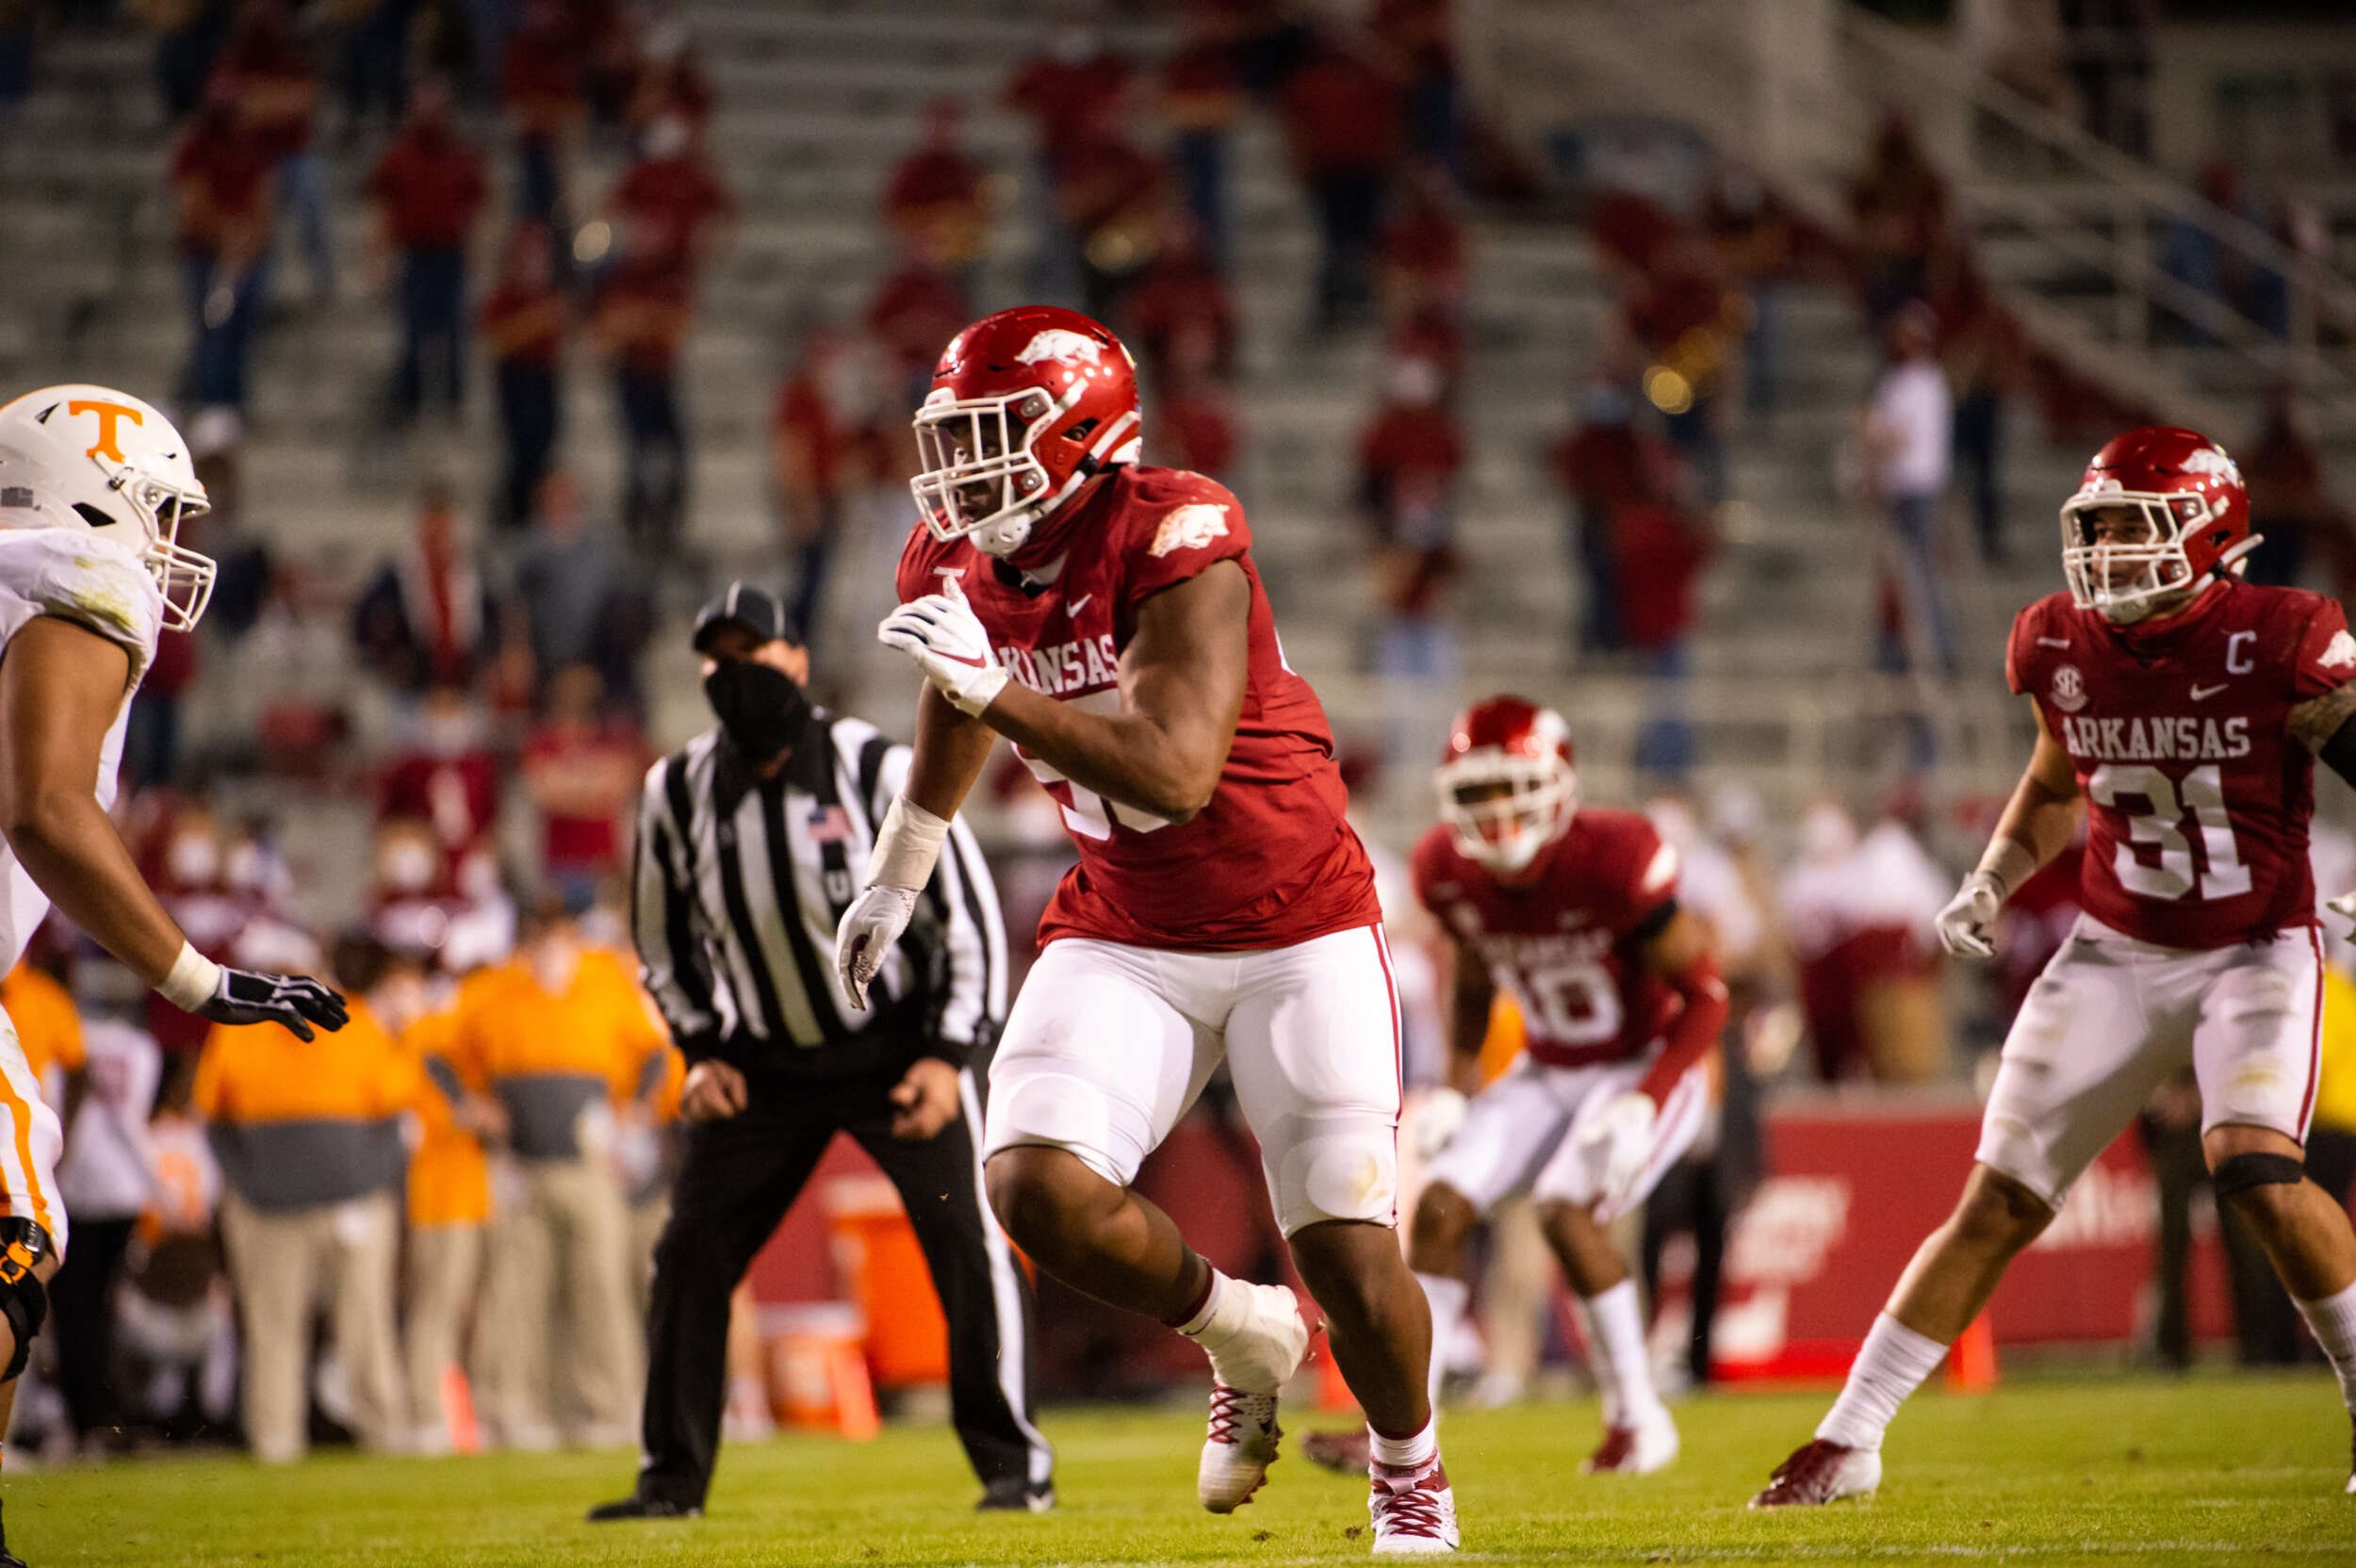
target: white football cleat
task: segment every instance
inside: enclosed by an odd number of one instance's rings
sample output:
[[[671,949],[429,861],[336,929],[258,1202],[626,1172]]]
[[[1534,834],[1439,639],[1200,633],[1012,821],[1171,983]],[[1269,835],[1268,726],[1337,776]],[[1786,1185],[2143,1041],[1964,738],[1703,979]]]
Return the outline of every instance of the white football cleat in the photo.
[[[1749,1501],[1753,1509],[1821,1505],[1846,1498],[1868,1499],[1875,1493],[1883,1471],[1878,1450],[1857,1448],[1819,1439],[1794,1451],[1771,1476],[1770,1484]]]
[[[1268,1466],[1277,1458],[1281,1430],[1277,1422],[1278,1395],[1306,1359],[1311,1332],[1289,1288],[1228,1281],[1224,1289],[1242,1293],[1233,1326],[1222,1329],[1214,1345],[1208,1332],[1197,1336],[1210,1356],[1215,1380],[1207,1432],[1198,1468],[1198,1498],[1207,1511],[1224,1514],[1244,1504],[1264,1482]]]
[[[1429,1465],[1420,1469],[1389,1466],[1377,1462],[1370,1466],[1369,1514],[1374,1535],[1373,1551],[1376,1555],[1425,1555],[1457,1551],[1460,1540],[1453,1497],[1442,1462],[1435,1457]]]
[[[1665,1409],[1656,1406],[1653,1413],[1627,1425],[1607,1425],[1602,1442],[1591,1457],[1582,1462],[1582,1471],[1589,1474],[1633,1476],[1651,1474],[1666,1467],[1677,1455],[1680,1440],[1673,1418]]]

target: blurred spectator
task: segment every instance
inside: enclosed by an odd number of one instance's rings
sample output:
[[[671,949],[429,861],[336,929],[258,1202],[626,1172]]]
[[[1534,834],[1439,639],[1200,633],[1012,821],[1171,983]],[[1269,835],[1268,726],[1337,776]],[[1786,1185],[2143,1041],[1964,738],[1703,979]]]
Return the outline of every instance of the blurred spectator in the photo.
[[[131,1020],[143,1016],[145,988],[133,975],[111,963],[86,963],[83,990],[93,1014],[83,1031],[85,1089],[66,1121],[65,1153],[57,1169],[58,1193],[72,1217],[72,1250],[49,1288],[57,1339],[58,1382],[76,1436],[85,1446],[124,1419],[113,1380],[114,1293],[139,1217],[149,1200],[153,1171],[146,1130],[161,1077],[162,1054],[155,1038]]]
[[[1691,672],[1688,640],[1693,625],[1693,587],[1711,552],[1707,525],[1691,505],[1692,479],[1671,464],[1656,466],[1644,490],[1617,503],[1612,511],[1612,538],[1620,599],[1618,620],[1628,646],[1643,656],[1652,679],[1645,700],[1646,718],[1637,734],[1634,763],[1642,771],[1671,777],[1682,776],[1696,761],[1693,736],[1685,713],[1685,686]]]
[[[1372,662],[1388,686],[1389,751],[1394,760],[1422,760],[1441,743],[1457,675],[1458,649],[1453,625],[1445,613],[1445,593],[1457,575],[1457,485],[1466,454],[1461,428],[1440,400],[1443,378],[1440,367],[1425,359],[1404,359],[1387,368],[1387,402],[1360,437],[1357,489],[1358,509],[1374,540],[1380,611]]]
[[[2161,270],[2176,281],[2279,335],[2282,332],[2284,297],[2281,276],[2252,261],[2238,246],[2220,243],[2212,220],[2202,214],[2177,217],[2170,224],[2160,256]],[[2227,217],[2266,228],[2264,215],[2246,198],[2241,172],[2230,158],[2213,157],[2202,167],[2199,180],[2200,195]],[[2158,324],[2159,335],[2168,340],[2204,345],[2215,340],[2206,324],[2181,312],[2164,312]]]
[[[2004,402],[2018,378],[2021,351],[2017,327],[1996,308],[1977,272],[1963,267],[1947,291],[1948,308],[1940,313],[1943,335],[1940,358],[1950,385],[1956,389],[1952,426],[1952,456],[1970,504],[1982,561],[1999,564],[2006,559],[2003,466]]]
[[[501,94],[516,132],[517,163],[515,203],[517,219],[562,232],[563,169],[571,142],[586,120],[588,108],[584,81],[586,49],[564,0],[527,0],[515,28],[506,42],[501,72]],[[560,270],[569,257],[559,256]]]
[[[200,405],[243,407],[250,344],[266,298],[269,270],[268,240],[272,206],[270,149],[237,122],[232,86],[217,81],[175,147],[170,171],[191,330],[190,358],[183,376],[188,400]]]
[[[2265,423],[2253,446],[2244,453],[2241,467],[2248,483],[2252,531],[2262,540],[2248,555],[2247,578],[2254,583],[2299,586],[2313,543],[2330,516],[2318,454],[2300,428],[2290,389],[2280,386],[2269,395]]]
[[[1849,196],[1861,288],[1869,326],[1878,335],[1890,313],[1927,293],[1932,257],[1948,234],[1948,196],[1944,181],[1927,160],[1907,121],[1892,112],[1880,124],[1862,168],[1852,180]]]
[[[793,565],[793,587],[785,602],[793,639],[808,647],[817,629],[830,561],[861,496],[890,474],[892,442],[903,412],[888,404],[898,391],[875,342],[830,325],[818,325],[808,334],[794,369],[780,385],[769,430],[771,476],[785,547]]]
[[[962,106],[954,99],[939,99],[927,107],[921,142],[897,163],[889,178],[881,203],[881,220],[897,240],[903,255],[952,274],[962,292],[971,293],[988,216],[983,169],[961,146]]]
[[[1279,99],[1295,169],[1308,188],[1319,228],[1321,248],[1314,298],[1313,325],[1322,333],[1362,317],[1371,302],[1371,267],[1389,178],[1400,153],[1400,112],[1395,87],[1363,60],[1329,42],[1285,78]]]
[[[1870,492],[1885,519],[1886,574],[1896,581],[1897,625],[1884,627],[1877,663],[1892,672],[1923,667],[1950,678],[1956,673],[1956,652],[1945,591],[1939,576],[1937,543],[1953,441],[1953,408],[1947,383],[1934,351],[1937,324],[1927,309],[1916,302],[1890,316],[1886,331],[1889,358],[1863,422],[1862,449]]]
[[[1405,188],[1405,198],[1384,228],[1382,240],[1383,301],[1385,318],[1394,323],[1432,318],[1462,322],[1467,270],[1465,238],[1453,181],[1445,165],[1428,162],[1417,166]]]
[[[1057,160],[1056,196],[1073,246],[1084,312],[1101,320],[1116,320],[1128,289],[1152,261],[1163,235],[1168,186],[1160,159],[1137,148],[1120,120],[1117,101],[1103,107]]]
[[[1388,73],[1403,84],[1405,122],[1410,150],[1417,156],[1431,158],[1460,178],[1464,171],[1453,41],[1453,0],[1375,0],[1369,24]]]
[[[179,711],[182,698],[198,675],[198,643],[188,632],[166,631],[158,638],[155,654],[132,698],[130,717],[123,735],[121,778],[135,791],[172,781],[178,761]]]
[[[1235,314],[1227,283],[1189,220],[1173,218],[1153,261],[1126,298],[1124,341],[1134,350],[1152,384],[1158,388],[1182,375],[1227,377],[1233,370],[1236,329]]]
[[[610,1154],[617,1113],[653,1090],[668,1042],[617,956],[584,944],[572,915],[549,906],[535,913],[515,960],[467,988],[450,1045],[458,1080],[483,1082],[504,1110],[519,1181],[514,1203],[502,1203],[495,1217],[485,1322],[499,1340],[497,1380],[482,1400],[506,1444],[526,1447],[543,1446],[554,1437],[550,1381],[560,1363],[583,1423],[577,1436],[601,1445],[626,1442],[634,1434],[643,1343],[633,1317],[627,1206]]]
[[[1159,77],[1159,118],[1170,133],[1169,153],[1175,171],[1180,197],[1213,267],[1223,272],[1232,270],[1229,156],[1229,138],[1245,106],[1234,44],[1240,19],[1233,9],[1219,6],[1196,6],[1189,10],[1180,45],[1164,63]]]
[[[407,67],[411,26],[417,0],[350,0],[335,9],[342,27],[342,73],[348,133],[357,133],[371,116],[390,124],[401,115],[408,97]]]
[[[2151,155],[2150,84],[2153,66],[2153,34],[2160,17],[2157,0],[2059,0],[2060,20],[2067,40],[2065,61],[2075,87],[2087,131],[2136,159]]]
[[[636,664],[651,627],[652,602],[646,584],[629,567],[609,529],[588,520],[572,476],[559,469],[544,481],[532,516],[532,528],[515,556],[515,583],[534,668],[543,674],[583,662],[595,670],[607,692],[635,707],[642,701]]]
[[[403,743],[384,767],[377,789],[377,820],[412,819],[429,824],[454,873],[485,841],[497,820],[501,782],[497,759],[489,747],[488,726],[481,708],[463,687],[443,685],[431,688],[407,724]]]
[[[394,412],[402,424],[416,419],[425,396],[427,353],[441,355],[437,384],[452,416],[462,405],[466,345],[465,267],[469,235],[488,189],[481,155],[453,129],[451,92],[447,83],[435,77],[418,86],[401,135],[379,159],[368,182],[368,192],[377,205],[380,254],[398,254],[402,348],[394,391]]]
[[[552,238],[546,226],[525,222],[511,234],[498,286],[483,303],[478,325],[495,365],[504,456],[496,516],[502,527],[518,528],[529,520],[533,498],[549,470],[561,428],[562,397],[559,378],[566,324],[566,302],[559,288]]]
[[[899,416],[910,413],[928,392],[932,371],[948,343],[971,319],[967,299],[949,277],[921,263],[911,263],[878,285],[862,319],[865,327],[891,357]]]
[[[674,15],[654,19],[639,46],[624,120],[628,130],[640,134],[666,117],[676,117],[698,132],[708,120],[712,106],[712,90],[683,22]]]
[[[654,120],[642,138],[641,154],[607,196],[606,210],[624,244],[629,263],[679,272],[689,284],[720,245],[738,210],[735,199],[699,149],[692,122],[675,113]]]
[[[1693,468],[1700,486],[1701,504],[1713,508],[1726,498],[1726,463],[1717,420],[1718,389],[1744,326],[1743,306],[1718,271],[1713,253],[1701,237],[1678,226],[1655,244],[1644,266],[1621,291],[1608,358],[1636,374],[1646,400],[1661,413],[1664,436]]]
[[[678,388],[679,359],[691,323],[692,304],[688,276],[655,253],[638,248],[635,230],[631,252],[597,282],[590,305],[590,328],[613,369],[619,416],[625,435],[623,527],[630,546],[652,566],[666,564],[681,535],[688,482],[688,449]]]
[[[229,1433],[238,1381],[237,1330],[231,1292],[222,1273],[217,1217],[223,1183],[202,1123],[188,1112],[185,1084],[177,1096],[166,1095],[145,1132],[153,1179],[122,1288],[116,1296],[119,1364],[126,1376],[120,1392],[125,1414],[159,1430],[167,1440],[217,1439]]]
[[[495,645],[496,620],[483,580],[460,537],[460,527],[449,487],[437,482],[426,487],[414,540],[382,565],[359,597],[352,612],[353,642],[365,664],[397,692],[414,695],[436,685],[466,685]]]
[[[371,851],[371,878],[365,894],[363,915],[367,930],[394,953],[432,955],[442,972],[456,977],[505,959],[513,950],[515,927],[515,906],[498,882],[496,862],[480,849],[453,855],[445,848],[440,832],[431,821],[417,817],[385,817],[376,826]]]
[[[1222,384],[1209,374],[1181,372],[1157,398],[1158,420],[1153,445],[1170,466],[1232,482],[1237,446],[1233,399]]]
[[[169,120],[177,122],[195,111],[201,102],[228,31],[234,8],[232,0],[152,0],[136,8],[140,18],[156,35],[155,68],[157,86]]]
[[[547,715],[525,747],[522,763],[525,788],[540,818],[542,878],[570,906],[591,904],[602,880],[619,872],[623,863],[622,818],[634,807],[647,760],[645,740],[633,727],[611,719],[603,710],[604,684],[595,668],[583,663],[557,667],[547,684]]]
[[[259,143],[273,171],[279,206],[299,224],[312,292],[321,302],[334,298],[335,274],[324,162],[314,144],[314,125],[319,94],[318,76],[307,48],[296,38],[284,0],[244,0],[217,68],[235,95],[237,122]]]
[[[1797,963],[1799,993],[1820,1075],[1827,1083],[1863,1074],[1892,1082],[1926,1082],[1943,1070],[1947,1037],[1937,992],[1938,958],[1930,925],[1948,896],[1947,877],[1928,858],[1904,822],[1888,816],[1863,840],[1839,805],[1823,801],[1808,810],[1801,825],[1801,856],[1781,879],[1778,902]]]
[[[401,1122],[421,1099],[421,1075],[369,1009],[364,995],[382,960],[362,943],[339,944],[336,980],[351,995],[351,1021],[343,1029],[306,1043],[276,1024],[212,1029],[198,1070],[193,1098],[226,1183],[221,1220],[245,1332],[244,1419],[252,1450],[265,1462],[289,1462],[304,1452],[313,1303],[327,1300],[330,1340],[344,1375],[352,1426],[364,1447],[393,1450],[406,1438],[394,1327],[395,1274],[401,1238],[399,1196],[406,1159]]]
[[[1571,502],[1568,529],[1570,554],[1584,580],[1583,610],[1572,655],[1615,654],[1628,642],[1622,623],[1618,559],[1613,519],[1617,508],[1652,491],[1652,475],[1670,461],[1665,446],[1636,429],[1629,389],[1620,382],[1600,378],[1592,383],[1583,396],[1578,426],[1556,444],[1551,454],[1557,482]]]
[[[1742,296],[1749,320],[1742,344],[1745,413],[1753,419],[1767,417],[1775,406],[1779,367],[1778,339],[1781,302],[1794,246],[1792,222],[1754,172],[1729,161],[1722,161],[1715,172],[1705,203],[1705,222],[1720,274]]]
[[[1034,122],[1036,155],[1027,188],[1027,204],[1039,247],[1033,260],[1027,291],[1045,302],[1071,299],[1079,286],[1070,262],[1076,252],[1058,197],[1064,160],[1088,131],[1117,112],[1132,74],[1127,59],[1104,45],[1086,14],[1075,11],[1059,23],[1049,36],[1045,51],[1023,61],[1001,93],[1003,107]]]

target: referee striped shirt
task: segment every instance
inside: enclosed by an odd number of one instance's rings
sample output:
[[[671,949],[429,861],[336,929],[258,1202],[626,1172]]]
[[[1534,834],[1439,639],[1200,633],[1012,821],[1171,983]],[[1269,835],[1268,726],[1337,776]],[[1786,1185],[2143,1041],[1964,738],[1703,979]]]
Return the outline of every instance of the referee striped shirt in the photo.
[[[843,913],[866,882],[875,829],[907,779],[913,753],[863,722],[816,711],[779,776],[763,781],[715,727],[654,765],[646,777],[635,846],[633,927],[646,986],[689,1059],[723,1054],[742,1067],[765,1066],[831,1074],[895,1068],[924,1054],[960,1064],[993,1039],[1006,1009],[1005,933],[993,882],[963,820],[954,821],[909,926],[870,986],[868,1010],[854,1008],[843,989],[835,958],[835,933]]]

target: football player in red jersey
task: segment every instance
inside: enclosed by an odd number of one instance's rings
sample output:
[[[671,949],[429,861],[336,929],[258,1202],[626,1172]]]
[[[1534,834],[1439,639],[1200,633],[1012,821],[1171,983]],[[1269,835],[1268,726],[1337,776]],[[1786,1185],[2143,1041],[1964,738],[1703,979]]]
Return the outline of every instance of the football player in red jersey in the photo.
[[[2077,927],[2031,988],[2004,1047],[1973,1166],[1954,1216],[1922,1246],[1869,1334],[1833,1411],[1752,1501],[1757,1507],[1818,1504],[1875,1490],[1884,1429],[1989,1298],[2012,1257],[2043,1232],[2087,1165],[2125,1128],[2159,1083],[2191,1066],[2202,1099],[2202,1144],[2219,1201],[2231,1203],[2258,1235],[2356,1409],[2356,1235],[2339,1204],[2303,1176],[2303,1146],[2315,1093],[2322,959],[2308,856],[2314,760],[2356,782],[2356,649],[2338,604],[2309,592],[2243,583],[2234,568],[2254,545],[2242,477],[2221,448],[2191,431],[2148,427],[2118,437],[2097,454],[2061,514],[2067,591],[2036,602],[2016,618],[2007,653],[2008,683],[2035,706],[2037,746],[1980,864],[1939,920],[1942,941],[1956,956],[1989,956],[1989,929],[2004,898],[2069,843],[2082,808],[2089,811]]]
[[[1471,707],[1457,718],[1438,776],[1440,823],[1417,843],[1411,865],[1416,895],[1455,939],[1449,1028],[1452,1086],[1419,1120],[1418,1135],[1436,1147],[1412,1223],[1410,1261],[1431,1304],[1435,1345],[1445,1345],[1468,1303],[1460,1271],[1464,1236],[1502,1199],[1526,1190],[1535,1196],[1546,1234],[1576,1294],[1604,1408],[1606,1435],[1585,1467],[1593,1473],[1644,1474],[1663,1467],[1677,1455],[1677,1429],[1652,1385],[1637,1289],[1605,1229],[1614,1217],[1639,1205],[1699,1134],[1710,1097],[1709,1062],[1729,1007],[1703,923],[1677,904],[1678,856],[1643,814],[1579,805],[1570,736],[1559,713],[1503,695]],[[1497,989],[1512,996],[1525,1022],[1526,1053],[1506,1073],[1478,1093],[1479,1057]],[[1363,1466],[1365,1450],[1349,1435],[1312,1434],[1310,1454],[1339,1469]],[[1437,1403],[1440,1359],[1434,1355],[1428,1394]]]
[[[1458,1531],[1425,1393],[1429,1314],[1395,1237],[1399,1021],[1370,864],[1350,827],[1327,722],[1312,690],[1285,664],[1238,502],[1207,478],[1140,464],[1135,368],[1123,346],[1098,323],[1068,310],[1028,306],[983,318],[947,346],[915,421],[922,464],[912,484],[923,515],[899,565],[900,606],[878,634],[924,671],[910,781],[879,829],[867,890],[845,915],[839,944],[846,990],[856,1002],[924,888],[943,829],[1003,734],[1056,800],[1080,856],[1040,923],[1044,950],[1013,1008],[990,1077],[988,1196],[1008,1233],[1040,1267],[1096,1298],[1154,1315],[1204,1347],[1214,1374],[1210,1426],[1197,1478],[1203,1506],[1225,1513],[1249,1499],[1277,1452],[1276,1394],[1304,1361],[1310,1333],[1288,1289],[1227,1279],[1188,1248],[1169,1217],[1129,1188],[1141,1160],[1166,1136],[1223,1055],[1263,1154],[1264,1174],[1300,1273],[1323,1311],[1333,1355],[1377,1433],[1370,1507],[1378,1553],[1453,1550]]]

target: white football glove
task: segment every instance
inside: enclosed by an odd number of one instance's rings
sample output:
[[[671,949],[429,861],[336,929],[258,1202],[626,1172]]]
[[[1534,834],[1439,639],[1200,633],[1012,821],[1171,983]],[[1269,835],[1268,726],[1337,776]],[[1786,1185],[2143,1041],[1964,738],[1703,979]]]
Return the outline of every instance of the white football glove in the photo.
[[[916,890],[875,883],[867,888],[843,915],[835,937],[838,967],[853,1004],[863,1011],[868,1008],[867,988],[888,954],[910,923],[918,894]]]
[[[1936,920],[1936,929],[1944,949],[1954,956],[1986,958],[1994,955],[1991,928],[2003,902],[2004,893],[1993,874],[1976,870],[1966,877],[1955,898],[1940,911]]]
[[[1430,1162],[1444,1150],[1460,1129],[1466,1116],[1469,1102],[1466,1096],[1452,1086],[1442,1086],[1427,1091],[1417,1102],[1412,1130],[1412,1148],[1418,1161]]]
[[[1579,1154],[1585,1164],[1597,1201],[1598,1217],[1608,1218],[1624,1211],[1651,1157],[1659,1110],[1649,1096],[1634,1089],[1617,1095],[1576,1135]]]
[[[2346,919],[2356,922],[2356,890],[2327,900],[2326,908]]]
[[[978,717],[1005,685],[1009,677],[993,656],[986,630],[954,579],[945,579],[945,592],[931,594],[902,605],[879,624],[879,642],[910,657],[935,687],[960,710]]]

